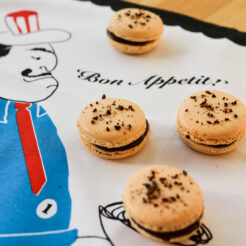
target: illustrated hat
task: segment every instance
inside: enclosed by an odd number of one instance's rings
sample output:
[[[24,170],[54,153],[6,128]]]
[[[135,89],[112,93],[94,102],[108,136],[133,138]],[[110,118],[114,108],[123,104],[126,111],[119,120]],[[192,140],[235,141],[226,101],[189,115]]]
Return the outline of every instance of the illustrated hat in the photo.
[[[17,46],[25,45],[40,44],[54,43],[63,42],[71,38],[71,34],[67,31],[59,29],[40,29],[38,16],[38,12],[29,10],[22,10],[16,12],[10,13],[5,16],[5,23],[9,31],[0,32],[0,42],[1,44]]]

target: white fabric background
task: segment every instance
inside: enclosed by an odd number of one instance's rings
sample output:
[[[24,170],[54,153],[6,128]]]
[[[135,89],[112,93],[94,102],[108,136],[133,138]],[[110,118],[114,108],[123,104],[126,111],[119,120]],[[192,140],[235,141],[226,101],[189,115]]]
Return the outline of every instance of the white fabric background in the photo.
[[[198,153],[190,149],[179,139],[176,129],[176,112],[183,99],[196,91],[213,89],[225,91],[237,97],[246,104],[246,86],[245,77],[246,48],[225,39],[216,40],[207,37],[200,33],[191,33],[180,28],[166,26],[159,45],[153,52],[139,56],[130,56],[118,52],[109,45],[105,33],[110,17],[114,12],[108,7],[101,7],[87,2],[65,1],[0,1],[0,20],[3,20],[5,13],[22,9],[31,9],[39,12],[41,28],[61,28],[72,32],[72,39],[66,42],[53,45],[58,56],[59,63],[53,74],[59,82],[60,86],[54,95],[42,104],[49,114],[56,126],[67,152],[70,174],[69,184],[72,201],[72,209],[71,228],[78,228],[80,236],[87,235],[94,235],[103,236],[98,217],[98,206],[120,201],[124,186],[130,176],[140,169],[150,165],[171,165],[188,171],[200,185],[203,191],[205,203],[205,218],[204,222],[212,231],[214,238],[209,244],[215,246],[244,245],[246,240],[246,215],[245,211],[246,203],[246,140],[233,152],[225,155],[215,156],[209,156]],[[143,108],[152,130],[147,146],[138,154],[126,159],[113,161],[101,159],[89,153],[82,147],[76,126],[76,122],[80,112],[90,102],[101,98],[102,94],[112,97],[119,97],[132,100]],[[156,74],[166,79],[173,75],[178,79],[205,76],[209,76],[214,82],[218,79],[225,80],[230,83],[219,83],[215,86],[209,85],[167,85],[160,90],[156,85],[147,90],[142,83],[132,86],[127,85],[129,81],[136,83]],[[160,245],[131,231],[119,222],[115,221],[105,221],[106,229],[110,237],[116,246],[144,245],[149,246]],[[102,78],[115,79],[121,79],[125,82],[121,86],[93,83],[79,79],[77,69],[84,71],[92,71],[100,73]],[[104,241],[89,239],[87,240],[77,240],[74,245],[104,245]],[[0,21],[0,30],[4,28],[4,22]]]

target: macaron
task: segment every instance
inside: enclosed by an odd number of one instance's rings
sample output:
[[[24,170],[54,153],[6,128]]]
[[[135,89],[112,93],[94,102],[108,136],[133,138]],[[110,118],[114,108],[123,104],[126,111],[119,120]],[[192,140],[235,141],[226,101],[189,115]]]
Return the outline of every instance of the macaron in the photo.
[[[177,121],[178,131],[181,138],[188,146],[197,151],[207,154],[222,154],[234,150],[242,141],[245,135],[246,125],[246,107],[239,99],[225,92],[209,90],[211,91],[203,91],[197,92],[186,98],[181,104],[177,114]]]
[[[84,108],[80,114],[77,124],[79,131],[82,143],[87,150],[100,157],[110,159],[118,159],[130,156],[140,151],[144,146],[150,134],[150,127],[148,122],[145,117],[145,114],[139,106],[132,102],[124,99],[116,98],[106,98],[104,95],[102,99],[91,103]]]
[[[160,37],[163,32],[164,26],[162,20],[159,16],[152,12],[146,10],[134,8],[125,8],[127,9],[122,9],[117,12],[111,17],[107,30],[107,36],[112,46],[121,52],[131,54],[140,54],[148,52],[152,50],[156,47],[159,42]]]
[[[186,173],[188,172],[169,166],[150,166],[139,171],[130,178],[125,187],[123,195],[123,204],[132,226],[141,234],[151,239],[161,242],[169,242],[171,243],[184,241],[199,229],[204,215],[204,205],[202,192],[199,186],[191,176]]]

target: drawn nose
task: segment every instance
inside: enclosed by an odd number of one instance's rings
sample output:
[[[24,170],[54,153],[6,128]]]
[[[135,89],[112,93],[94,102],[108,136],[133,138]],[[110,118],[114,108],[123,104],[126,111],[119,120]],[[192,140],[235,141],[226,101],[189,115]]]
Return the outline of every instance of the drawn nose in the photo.
[[[32,69],[28,68],[26,69],[21,72],[22,76],[29,76],[30,73],[32,73]]]

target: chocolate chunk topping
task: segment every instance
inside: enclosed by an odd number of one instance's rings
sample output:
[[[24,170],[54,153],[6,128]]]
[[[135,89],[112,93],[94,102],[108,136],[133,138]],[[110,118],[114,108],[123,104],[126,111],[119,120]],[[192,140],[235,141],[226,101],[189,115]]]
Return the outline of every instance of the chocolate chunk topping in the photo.
[[[111,111],[109,110],[107,110],[106,113],[107,115],[111,115]]]
[[[91,124],[95,124],[95,121],[93,120],[91,120]]]
[[[224,106],[227,107],[228,105],[228,103],[224,103]]]
[[[98,120],[98,116],[96,116],[91,119],[95,120]]]
[[[106,127],[106,131],[110,131],[109,127]]]
[[[134,111],[135,111],[132,105],[129,105],[128,108],[129,110]]]
[[[175,175],[173,175],[172,178],[174,179],[178,178],[179,175],[177,174]]]
[[[225,121],[229,121],[229,118],[225,118]]]
[[[170,197],[170,199],[172,202],[177,200],[176,199],[175,197],[174,197]]]
[[[183,170],[183,175],[186,176],[187,176],[187,171]]]
[[[188,109],[186,109],[185,112],[188,112]]]
[[[238,115],[236,114],[234,114],[234,118],[238,118]]]
[[[167,202],[170,201],[166,198],[162,198],[162,202]]]
[[[102,96],[102,99],[106,99],[106,95],[104,93]]]
[[[237,103],[236,99],[233,103],[232,101],[232,105],[236,105]]]
[[[121,111],[125,108],[121,105],[119,105],[116,109],[120,110]]]
[[[121,128],[121,126],[117,125],[115,125],[114,127],[118,132]]]
[[[97,109],[95,108],[94,107],[93,112],[97,112]]]
[[[207,94],[213,94],[209,91],[206,91]]]
[[[155,171],[153,169],[151,172],[151,176],[148,177],[149,181],[152,181],[155,177]]]
[[[159,179],[161,183],[164,183],[166,179],[165,177],[162,177]]]
[[[188,135],[185,136],[187,137],[185,138],[190,139],[190,136]]]

